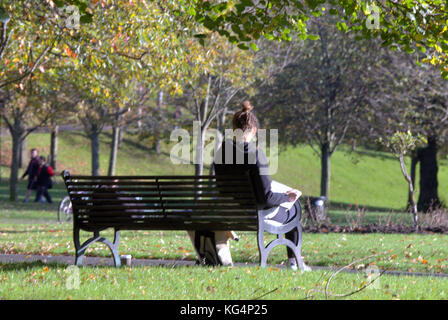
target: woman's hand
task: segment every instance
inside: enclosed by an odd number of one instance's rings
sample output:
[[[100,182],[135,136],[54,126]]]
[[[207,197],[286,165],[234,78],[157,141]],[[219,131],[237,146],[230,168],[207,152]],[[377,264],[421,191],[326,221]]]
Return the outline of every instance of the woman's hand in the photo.
[[[298,190],[293,189],[286,192],[287,196],[288,194],[289,200],[290,202],[294,202],[298,199],[299,195],[299,194]]]

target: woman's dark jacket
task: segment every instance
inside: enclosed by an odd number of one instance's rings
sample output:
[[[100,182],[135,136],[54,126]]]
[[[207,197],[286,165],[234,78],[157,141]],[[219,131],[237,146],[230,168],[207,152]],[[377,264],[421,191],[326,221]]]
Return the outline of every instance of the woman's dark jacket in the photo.
[[[263,152],[257,148],[253,143],[241,142],[236,142],[233,140],[225,140],[215,154],[214,162],[213,164],[216,175],[244,175],[248,172],[254,188],[257,203],[260,209],[265,209],[280,205],[281,203],[289,201],[289,197],[283,193],[276,193],[271,191],[271,180],[268,171],[268,166],[267,159]],[[225,152],[231,149],[231,152]]]

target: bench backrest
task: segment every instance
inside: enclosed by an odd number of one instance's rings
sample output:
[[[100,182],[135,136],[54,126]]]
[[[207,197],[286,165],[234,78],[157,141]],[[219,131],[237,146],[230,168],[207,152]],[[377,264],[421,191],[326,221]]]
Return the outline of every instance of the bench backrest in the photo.
[[[187,230],[257,230],[257,207],[250,179],[246,176],[92,176],[70,175],[69,171],[64,171],[62,175],[72,204],[74,225],[87,231],[110,227],[121,229]]]

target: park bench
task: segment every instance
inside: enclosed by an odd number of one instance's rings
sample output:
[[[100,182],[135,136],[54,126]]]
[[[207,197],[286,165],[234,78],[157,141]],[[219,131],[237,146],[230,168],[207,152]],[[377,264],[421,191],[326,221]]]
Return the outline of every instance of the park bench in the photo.
[[[118,251],[121,230],[163,230],[258,231],[258,246],[260,257],[260,266],[265,267],[269,252],[276,246],[282,244],[289,246],[294,252],[299,265],[303,265],[301,254],[302,232],[300,218],[302,209],[298,201],[299,213],[297,219],[284,225],[274,221],[264,219],[264,213],[257,208],[252,185],[248,176],[90,176],[72,175],[67,171],[63,171],[62,176],[72,203],[74,240],[76,253],[75,265],[81,266],[85,250],[96,241],[106,244],[112,252],[115,266],[120,266],[120,259]],[[289,240],[284,238],[284,234],[294,228],[299,228],[299,241],[297,246]],[[109,228],[114,228],[114,241],[101,237],[100,232]],[[93,237],[80,244],[80,230],[93,232]],[[266,246],[264,245],[264,231],[278,236]]]

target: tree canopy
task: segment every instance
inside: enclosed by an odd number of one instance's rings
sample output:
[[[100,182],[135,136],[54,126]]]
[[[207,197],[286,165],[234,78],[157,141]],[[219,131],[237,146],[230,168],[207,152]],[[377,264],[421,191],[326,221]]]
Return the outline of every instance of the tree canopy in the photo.
[[[448,12],[445,0],[380,0],[376,1],[366,0],[249,0],[223,1],[197,1],[192,0],[189,12],[193,14],[199,22],[209,29],[217,32],[226,37],[232,42],[237,43],[240,48],[246,49],[250,46],[256,49],[254,41],[263,36],[269,39],[284,40],[290,40],[292,31],[298,32],[302,38],[317,39],[317,35],[310,34],[307,29],[307,21],[312,17],[320,17],[326,11],[333,15],[338,17],[336,24],[338,28],[346,32],[354,32],[359,39],[377,37],[381,38],[383,46],[389,47],[393,50],[400,49],[409,53],[419,50],[425,53],[426,57],[423,61],[439,66],[443,77],[448,80],[448,60],[447,56],[448,46]]]

